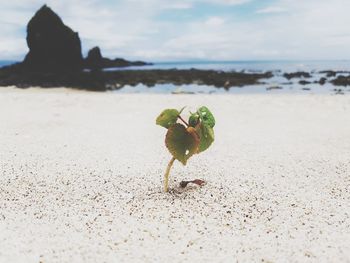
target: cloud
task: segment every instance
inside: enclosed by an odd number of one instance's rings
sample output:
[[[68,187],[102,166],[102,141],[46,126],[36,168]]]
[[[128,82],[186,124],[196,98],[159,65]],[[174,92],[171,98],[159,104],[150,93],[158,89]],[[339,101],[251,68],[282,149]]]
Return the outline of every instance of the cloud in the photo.
[[[193,8],[193,4],[184,2],[175,2],[170,4],[165,8],[168,9],[189,9]]]
[[[261,9],[257,10],[256,13],[261,14],[268,14],[279,13],[283,13],[287,11],[287,10],[278,6],[271,6]]]
[[[251,0],[205,0],[203,1],[209,2],[213,4],[217,4],[230,5],[239,5],[247,3],[253,1]]]
[[[102,0],[47,0],[47,4],[60,15],[66,24],[79,33],[85,54],[92,46],[99,45],[104,55],[112,57],[125,57],[131,59],[164,60],[205,59],[233,60],[256,59],[349,59],[350,36],[348,32],[350,3],[348,0],[310,0],[306,1],[284,0],[272,0],[264,7],[259,0],[175,0],[171,1],[157,0],[122,0],[118,1]],[[42,4],[42,0],[0,0],[0,33],[1,37],[0,50],[0,59],[22,58],[27,51],[25,39],[25,26],[33,14]],[[244,5],[244,12],[240,5]]]
[[[223,19],[220,17],[210,17],[209,19],[205,21],[205,24],[208,26],[213,26],[215,27],[220,26],[224,24],[224,19]]]

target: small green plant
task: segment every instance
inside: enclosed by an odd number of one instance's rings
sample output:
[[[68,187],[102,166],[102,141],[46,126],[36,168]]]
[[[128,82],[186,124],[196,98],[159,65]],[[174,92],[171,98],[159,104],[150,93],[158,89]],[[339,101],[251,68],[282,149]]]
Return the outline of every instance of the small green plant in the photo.
[[[194,155],[202,152],[208,149],[214,140],[214,133],[215,119],[213,115],[207,107],[201,106],[195,113],[191,113],[187,123],[181,116],[182,111],[183,113],[184,107],[179,111],[175,109],[166,109],[156,118],[156,124],[161,126],[167,129],[167,132],[165,140],[166,147],[172,155],[172,157],[166,169],[164,181],[164,188],[165,192],[168,192],[168,184],[170,171],[176,159],[184,165],[186,165],[189,158]]]

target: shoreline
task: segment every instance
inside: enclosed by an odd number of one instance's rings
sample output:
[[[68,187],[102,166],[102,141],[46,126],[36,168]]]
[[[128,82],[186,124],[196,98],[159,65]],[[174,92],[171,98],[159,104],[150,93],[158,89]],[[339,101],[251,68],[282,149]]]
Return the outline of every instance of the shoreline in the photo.
[[[271,71],[256,73],[244,71],[234,71],[195,69],[123,69],[112,71],[90,71],[58,73],[32,72],[24,69],[19,66],[14,65],[0,69],[0,86],[16,86],[20,88],[27,88],[32,86],[36,86],[44,88],[61,87],[97,91],[121,90],[123,88],[128,86],[133,87],[140,85],[150,88],[162,85],[184,86],[189,85],[196,85],[199,87],[213,87],[214,89],[223,89],[228,91],[232,89],[252,86],[265,85],[267,90],[272,90],[283,89],[283,87],[292,88],[293,85],[307,91],[313,86],[317,85],[321,87],[326,86],[333,86],[336,93],[343,93],[342,89],[346,89],[350,84],[350,71],[339,71],[325,70],[316,72],[312,71],[297,71],[293,72]]]
[[[209,96],[219,97],[242,96],[271,96],[275,97],[282,96],[322,96],[333,96],[346,95],[350,94],[350,89],[342,90],[324,90],[321,92],[318,90],[312,90],[296,89],[292,92],[286,89],[273,89],[265,88],[262,84],[260,87],[254,86],[250,86],[238,88],[232,88],[228,91],[223,90],[216,92],[198,92],[188,91],[185,86],[181,86],[180,89],[176,88],[175,91],[165,91],[167,92],[152,91],[144,92],[143,89],[152,89],[144,86],[141,90],[137,87],[127,86],[120,90],[110,90],[102,92],[88,89],[76,89],[68,87],[57,87],[43,88],[38,86],[34,86],[25,88],[21,88],[14,86],[0,86],[0,89],[3,94],[7,93],[11,93],[16,90],[26,92],[30,94],[31,92],[38,93],[43,90],[47,92],[47,94],[71,94],[85,94],[85,93],[97,95],[100,94],[105,94],[121,96],[171,96],[178,97],[180,100],[182,96],[206,97]]]
[[[115,71],[65,72],[48,73],[42,72],[32,72],[15,65],[0,69],[0,86],[10,86],[14,85],[21,88],[33,86],[39,86],[44,88],[51,87],[62,87],[60,86],[98,91],[116,90],[128,85],[134,86],[138,84],[143,84],[149,87],[153,87],[157,84],[171,84],[178,85],[187,84],[210,85],[227,89],[234,86],[241,86],[257,84],[262,79],[272,78],[271,72],[261,73],[227,72],[216,70],[203,70],[195,69],[183,70],[179,69],[149,70],[121,70]]]

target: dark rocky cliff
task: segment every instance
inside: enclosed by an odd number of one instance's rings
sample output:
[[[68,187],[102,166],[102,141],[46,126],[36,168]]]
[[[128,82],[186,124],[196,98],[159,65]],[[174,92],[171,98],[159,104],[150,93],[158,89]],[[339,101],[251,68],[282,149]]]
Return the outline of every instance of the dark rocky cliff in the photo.
[[[53,72],[77,70],[82,69],[83,61],[81,50],[81,43],[78,34],[64,24],[59,16],[48,7],[45,5],[40,8],[29,22],[27,28],[27,43],[29,48],[29,52],[26,56],[23,65],[27,70],[36,71],[55,71]]]

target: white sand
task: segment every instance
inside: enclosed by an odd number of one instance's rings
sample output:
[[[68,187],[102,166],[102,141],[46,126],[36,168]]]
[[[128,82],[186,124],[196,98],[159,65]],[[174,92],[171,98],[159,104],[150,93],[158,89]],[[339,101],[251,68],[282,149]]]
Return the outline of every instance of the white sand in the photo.
[[[127,95],[73,91],[65,89],[57,90],[0,88],[0,262],[237,262],[350,262],[350,96],[309,95]],[[184,192],[162,193],[162,177],[170,156],[164,145],[165,129],[155,125],[155,118],[162,109],[169,107],[180,108],[185,105],[194,106],[207,105],[214,113],[217,119],[215,144],[208,151],[191,159],[185,168],[177,162],[172,172],[170,185],[173,189],[181,180],[198,178],[208,181],[203,188],[190,187]]]

